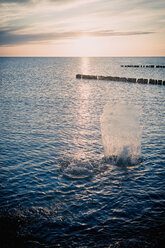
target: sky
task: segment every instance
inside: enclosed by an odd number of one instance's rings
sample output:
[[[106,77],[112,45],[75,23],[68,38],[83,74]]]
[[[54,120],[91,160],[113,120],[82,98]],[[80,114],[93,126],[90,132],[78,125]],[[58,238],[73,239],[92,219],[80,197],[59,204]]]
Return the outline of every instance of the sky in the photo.
[[[0,0],[0,56],[26,56],[41,56],[46,57],[51,56],[55,57],[62,56],[84,56],[82,57],[99,56],[165,56],[165,0],[71,0]]]

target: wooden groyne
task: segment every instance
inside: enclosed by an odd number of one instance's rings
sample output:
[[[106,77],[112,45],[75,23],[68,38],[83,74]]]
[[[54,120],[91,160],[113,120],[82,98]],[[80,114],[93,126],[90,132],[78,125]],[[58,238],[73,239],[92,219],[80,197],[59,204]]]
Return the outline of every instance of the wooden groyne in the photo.
[[[165,68],[165,65],[121,65],[121,67],[129,67],[140,68],[138,67],[143,68]]]
[[[102,80],[111,81],[126,82],[142,84],[152,84],[161,85],[165,85],[165,81],[161,80],[150,79],[138,78],[140,79],[134,78],[118,77],[108,76],[104,76],[88,75],[80,74],[76,74],[76,78],[79,79],[85,79]]]

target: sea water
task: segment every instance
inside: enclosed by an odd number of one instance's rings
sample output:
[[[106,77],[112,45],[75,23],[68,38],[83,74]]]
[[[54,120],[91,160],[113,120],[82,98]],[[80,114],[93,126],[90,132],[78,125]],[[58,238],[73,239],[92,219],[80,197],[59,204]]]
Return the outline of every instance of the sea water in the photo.
[[[164,127],[165,119],[164,103],[165,87],[161,85],[144,85],[129,83],[95,80],[79,80],[74,77],[78,73],[108,76],[116,76],[159,79],[165,80],[165,68],[127,68],[119,66],[125,64],[145,64],[165,65],[165,58],[135,58],[0,58],[0,104],[1,108],[0,121],[0,154],[1,158],[0,171],[0,215],[1,237],[1,247],[161,247],[164,241],[165,213],[164,191],[165,187],[165,156],[164,152],[165,136],[165,131]]]

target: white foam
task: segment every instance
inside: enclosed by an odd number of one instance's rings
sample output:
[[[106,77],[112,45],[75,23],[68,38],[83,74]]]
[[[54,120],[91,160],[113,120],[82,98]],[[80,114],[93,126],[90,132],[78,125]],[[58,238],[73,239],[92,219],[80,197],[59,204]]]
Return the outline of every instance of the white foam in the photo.
[[[88,169],[89,166],[88,165],[86,166],[82,165],[81,163],[78,165],[74,163],[71,163],[64,171],[64,175],[69,178],[74,179],[83,179],[88,178],[92,176],[92,171],[89,167]]]

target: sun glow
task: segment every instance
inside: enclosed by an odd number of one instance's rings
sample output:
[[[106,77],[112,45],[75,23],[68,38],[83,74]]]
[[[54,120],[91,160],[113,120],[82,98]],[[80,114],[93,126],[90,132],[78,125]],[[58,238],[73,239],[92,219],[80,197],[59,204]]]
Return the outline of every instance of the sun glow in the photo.
[[[78,39],[79,44],[81,45],[88,46],[90,40],[90,36],[84,35],[82,36]]]
[[[96,37],[89,36],[85,35],[82,36],[75,40],[74,47],[74,48],[79,56],[91,56],[95,54],[97,50],[97,46]]]

